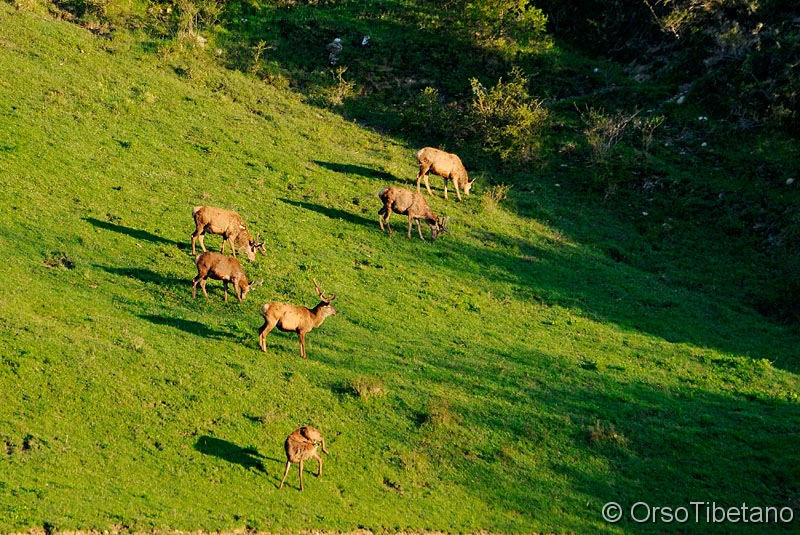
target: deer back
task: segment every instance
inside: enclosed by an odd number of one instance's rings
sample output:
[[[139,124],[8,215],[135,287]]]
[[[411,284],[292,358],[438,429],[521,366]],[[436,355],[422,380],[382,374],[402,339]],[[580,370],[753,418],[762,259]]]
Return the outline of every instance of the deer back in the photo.
[[[425,203],[424,198],[413,192],[402,188],[394,187],[390,187],[381,191],[379,195],[384,205],[383,212],[388,206],[393,211],[403,215],[408,215],[411,209],[412,213],[419,210],[419,202]]]
[[[198,274],[205,278],[208,277],[218,280],[231,281],[235,279],[242,280],[247,284],[247,279],[238,260],[216,252],[208,251],[197,256],[195,261],[198,269]]]
[[[315,441],[307,438],[302,433],[302,428],[295,431],[286,438],[285,445],[285,450],[288,461],[296,463],[302,460],[313,458],[316,454],[317,446]]]
[[[213,234],[224,235],[230,236],[235,239],[238,236],[239,232],[246,229],[243,220],[239,214],[235,212],[219,208],[208,206],[200,206],[194,208],[193,213],[197,227],[205,229]]]

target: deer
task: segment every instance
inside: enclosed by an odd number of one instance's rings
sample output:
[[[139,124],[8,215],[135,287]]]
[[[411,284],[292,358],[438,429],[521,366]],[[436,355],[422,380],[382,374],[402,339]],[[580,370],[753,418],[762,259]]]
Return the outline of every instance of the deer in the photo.
[[[262,352],[267,352],[266,345],[266,337],[275,327],[284,332],[296,332],[298,336],[300,345],[300,356],[304,359],[308,358],[305,347],[305,335],[313,329],[320,326],[328,316],[339,314],[330,303],[336,298],[335,294],[326,297],[315,279],[312,279],[320,301],[312,310],[302,306],[298,306],[277,302],[271,302],[263,305],[261,313],[265,320],[264,324],[259,330],[259,345]]]
[[[236,257],[235,242],[244,250],[248,260],[255,261],[255,250],[259,250],[262,254],[266,254],[263,242],[259,243],[259,234],[253,239],[243,221],[242,217],[236,212],[208,206],[198,206],[193,208],[193,216],[196,226],[196,230],[191,236],[192,256],[196,255],[195,241],[199,241],[202,251],[206,252],[204,241],[205,232],[223,236],[221,252],[224,255],[226,242],[230,244],[233,256]]]
[[[193,279],[192,296],[196,300],[196,288],[198,283],[207,299],[206,280],[210,278],[223,281],[225,303],[229,302],[227,289],[228,283],[232,283],[240,305],[249,291],[255,287],[263,284],[263,280],[249,284],[238,260],[216,252],[208,251],[197,255],[195,261],[199,274]]]
[[[384,221],[390,235],[394,233],[389,224],[389,218],[394,211],[400,214],[408,216],[408,229],[407,238],[411,238],[413,220],[416,221],[420,240],[425,240],[421,232],[420,219],[424,219],[431,229],[431,239],[435,241],[440,233],[448,232],[447,224],[450,217],[441,218],[432,212],[422,195],[402,188],[394,187],[389,187],[384,189],[379,193],[379,197],[383,203],[383,207],[379,211],[379,222],[381,230],[385,232]]]
[[[428,180],[428,171],[444,178],[444,198],[448,200],[447,180],[452,180],[457,196],[458,201],[462,201],[459,186],[463,188],[465,195],[469,195],[474,179],[469,181],[468,174],[460,158],[455,154],[450,153],[431,147],[424,147],[415,154],[419,164],[419,172],[417,176],[417,192],[421,193],[420,183],[423,178],[429,195],[433,195]]]
[[[324,439],[318,430],[310,426],[305,426],[296,430],[287,437],[284,445],[287,461],[283,478],[278,488],[282,489],[289,472],[292,463],[299,463],[299,469],[300,491],[303,491],[303,461],[309,459],[316,458],[318,462],[318,471],[316,476],[320,477],[322,473],[322,458],[317,449],[320,444],[321,449],[325,454],[329,454],[325,447],[325,443]]]

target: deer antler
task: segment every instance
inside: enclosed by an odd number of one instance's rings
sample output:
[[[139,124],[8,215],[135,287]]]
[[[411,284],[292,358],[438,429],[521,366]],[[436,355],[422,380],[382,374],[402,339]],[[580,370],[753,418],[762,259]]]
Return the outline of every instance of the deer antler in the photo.
[[[266,251],[264,245],[265,242],[260,242],[260,233],[256,233],[256,238],[253,245],[253,248],[258,250],[264,255],[266,255]]]
[[[324,296],[322,291],[317,282],[314,278],[312,280],[315,286],[316,291],[321,300],[327,303],[329,303],[335,299],[337,295],[333,294],[332,294],[328,297]]]

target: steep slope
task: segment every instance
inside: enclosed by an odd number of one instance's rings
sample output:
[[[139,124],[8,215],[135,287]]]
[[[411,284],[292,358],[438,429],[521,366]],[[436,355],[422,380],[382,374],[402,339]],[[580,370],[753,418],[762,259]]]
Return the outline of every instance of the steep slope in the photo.
[[[182,62],[123,32],[105,39],[75,26],[0,4],[0,213],[0,356],[0,465],[0,531],[96,529],[101,530],[363,529],[519,532],[659,532],[664,523],[612,525],[599,514],[605,502],[684,506],[691,500],[788,506],[796,493],[798,401],[796,335],[759,317],[610,260],[561,228],[595,224],[604,212],[570,208],[568,195],[549,184],[524,201],[542,217],[518,214],[480,188],[462,203],[444,202],[437,184],[431,208],[451,216],[452,232],[433,243],[379,233],[375,193],[387,185],[412,186],[414,150],[236,73]],[[220,284],[209,283],[211,298],[192,300],[191,209],[200,203],[235,209],[265,238],[268,254],[243,265],[249,276],[266,281],[241,304],[223,304]],[[314,305],[312,277],[337,296],[338,315],[308,336],[309,360],[301,360],[295,336],[271,333],[266,355],[256,346],[260,304],[272,299]],[[303,494],[293,484],[279,492],[285,435],[307,422],[323,431],[330,453],[322,479],[307,478]]]

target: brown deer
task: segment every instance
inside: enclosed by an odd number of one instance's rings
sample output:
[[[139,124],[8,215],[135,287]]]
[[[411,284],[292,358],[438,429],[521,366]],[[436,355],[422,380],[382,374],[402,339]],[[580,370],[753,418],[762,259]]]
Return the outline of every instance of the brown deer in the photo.
[[[423,178],[429,195],[432,195],[427,173],[429,172],[444,177],[444,198],[448,200],[448,192],[447,188],[448,180],[452,180],[454,186],[456,190],[458,201],[462,200],[459,187],[463,188],[465,195],[469,195],[471,187],[474,181],[469,181],[468,174],[462,162],[458,156],[432,147],[426,147],[419,150],[416,154],[420,169],[417,178],[417,192],[420,193],[420,182]]]
[[[317,452],[318,442],[321,446],[321,450],[326,454],[329,454],[325,447],[325,443],[324,439],[318,430],[310,426],[305,426],[296,430],[287,437],[284,445],[287,461],[283,478],[279,486],[279,489],[283,488],[284,483],[288,475],[290,469],[291,463],[299,463],[299,469],[300,491],[303,491],[303,461],[314,458],[318,459],[318,468],[317,477],[320,477],[322,473],[322,456]]]
[[[378,195],[383,203],[383,207],[379,211],[379,223],[382,231],[384,231],[384,221],[390,235],[394,232],[389,224],[389,218],[393,211],[408,216],[408,238],[411,238],[412,222],[416,221],[420,239],[424,240],[421,230],[420,219],[424,219],[431,229],[431,239],[436,240],[440,232],[448,232],[447,224],[449,217],[441,218],[433,213],[422,195],[402,188],[394,187],[384,188]]]
[[[225,302],[228,303],[227,283],[232,283],[240,304],[244,299],[248,292],[256,286],[263,284],[263,280],[249,284],[247,279],[238,260],[219,253],[207,251],[197,256],[195,260],[199,274],[193,280],[192,295],[196,300],[196,288],[199,282],[204,295],[207,299],[206,281],[209,277],[223,282]]]
[[[201,248],[205,253],[204,238],[205,232],[223,236],[221,253],[224,254],[226,242],[230,244],[233,256],[236,257],[235,243],[244,250],[248,260],[254,261],[256,249],[265,254],[264,244],[258,242],[258,234],[254,241],[252,237],[244,224],[240,215],[235,212],[208,206],[198,206],[193,209],[193,217],[197,228],[191,237],[192,255],[196,255],[195,241],[199,241]]]
[[[312,279],[319,297],[321,301],[312,310],[302,306],[296,306],[278,302],[272,302],[263,305],[261,313],[265,320],[265,324],[259,329],[259,345],[262,351],[266,352],[266,337],[275,327],[284,332],[297,332],[300,344],[300,354],[303,359],[307,358],[305,347],[305,335],[313,329],[321,325],[327,317],[339,314],[330,303],[336,298],[335,294],[325,297],[316,280]]]

